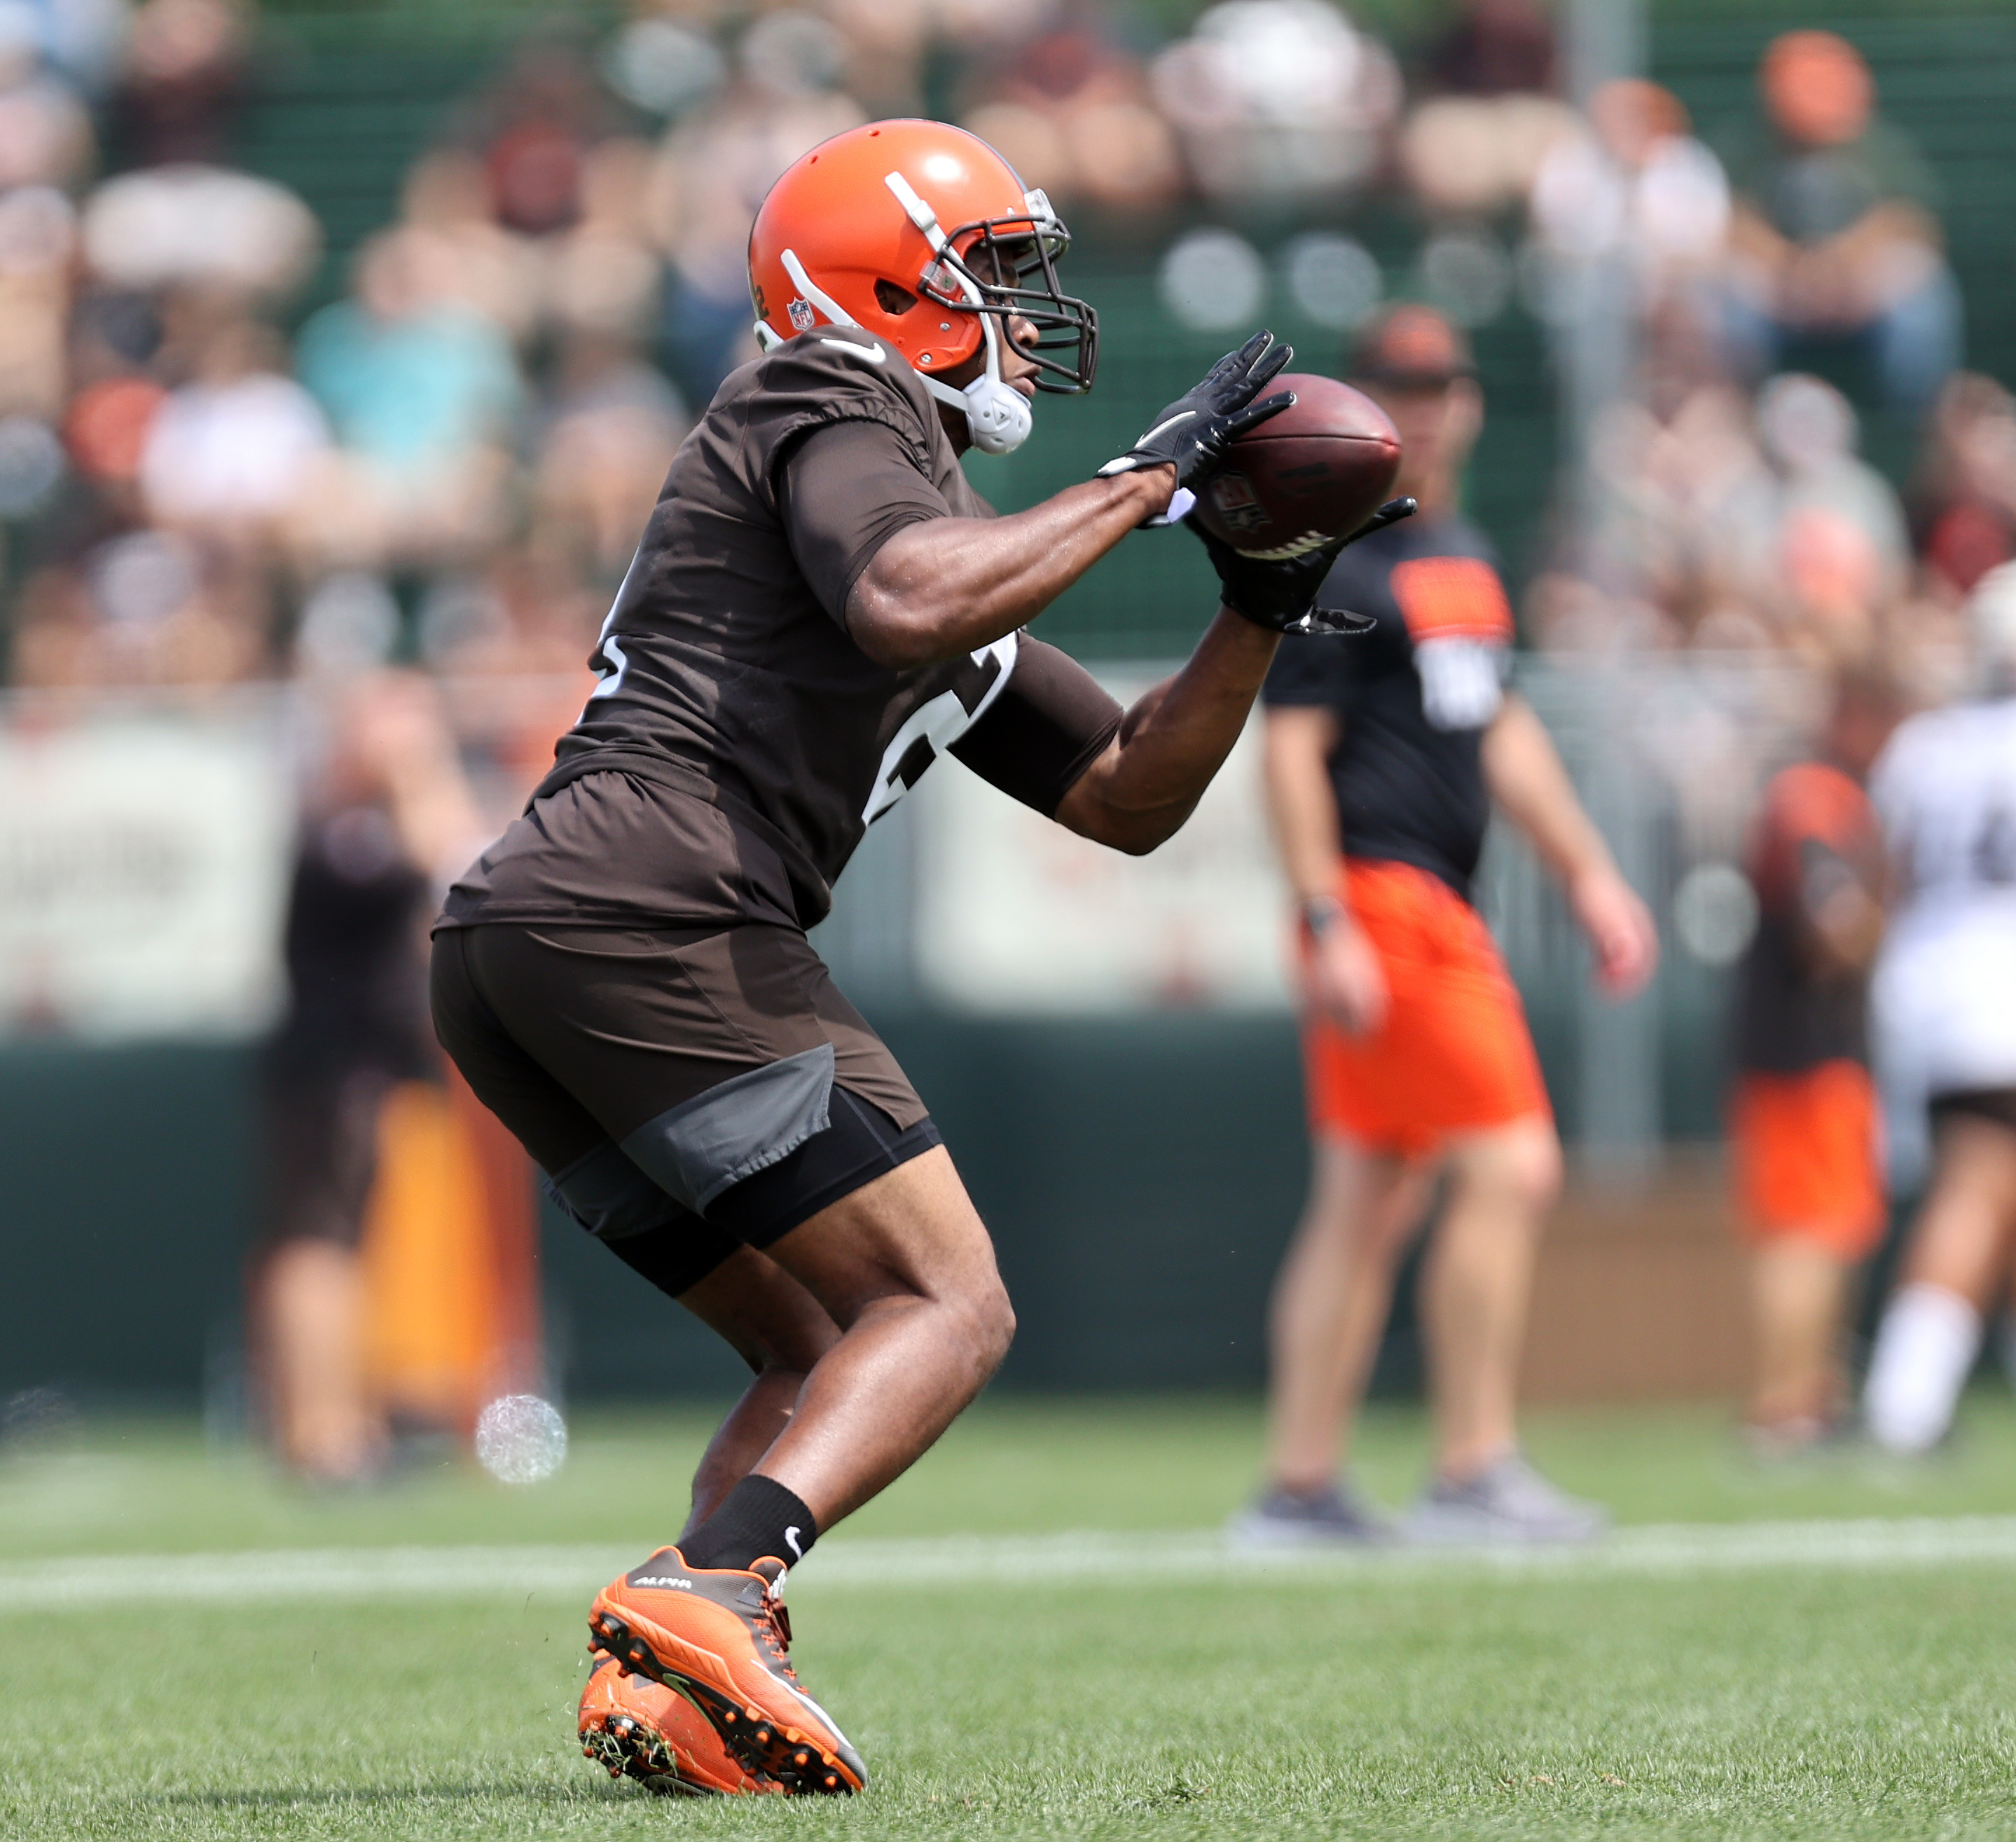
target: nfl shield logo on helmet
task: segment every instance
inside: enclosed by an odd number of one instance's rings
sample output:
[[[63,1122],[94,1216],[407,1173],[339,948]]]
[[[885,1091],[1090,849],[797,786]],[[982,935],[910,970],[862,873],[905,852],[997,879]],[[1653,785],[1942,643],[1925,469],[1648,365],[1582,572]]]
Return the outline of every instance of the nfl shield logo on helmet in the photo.
[[[792,325],[799,332],[808,331],[813,327],[815,320],[815,312],[809,302],[801,297],[795,297],[788,303],[787,312]]]

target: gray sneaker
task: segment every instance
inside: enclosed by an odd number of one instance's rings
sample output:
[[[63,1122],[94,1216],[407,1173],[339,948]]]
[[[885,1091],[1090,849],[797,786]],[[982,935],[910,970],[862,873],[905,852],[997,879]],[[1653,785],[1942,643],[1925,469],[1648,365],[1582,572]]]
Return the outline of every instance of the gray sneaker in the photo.
[[[1437,1545],[1510,1545],[1593,1541],[1607,1531],[1611,1517],[1603,1506],[1569,1496],[1548,1482],[1516,1451],[1463,1483],[1438,1477],[1402,1519],[1402,1532],[1409,1541]]]
[[[1228,1523],[1228,1536],[1233,1547],[1244,1549],[1376,1545],[1391,1543],[1396,1537],[1391,1522],[1362,1494],[1348,1476],[1312,1493],[1293,1492],[1278,1487],[1269,1491]]]

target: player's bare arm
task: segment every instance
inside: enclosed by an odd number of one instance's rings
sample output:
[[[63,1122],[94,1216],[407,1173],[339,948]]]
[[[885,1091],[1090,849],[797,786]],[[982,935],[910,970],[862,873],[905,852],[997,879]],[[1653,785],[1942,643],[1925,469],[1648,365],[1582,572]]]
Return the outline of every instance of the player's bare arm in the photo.
[[[1175,468],[1164,466],[1082,482],[1021,514],[994,519],[941,518],[913,524],[887,539],[857,580],[847,606],[847,628],[857,645],[879,664],[900,670],[936,663],[984,647],[1027,625],[1138,525],[1165,511],[1176,485]]]
[[[1561,885],[1595,953],[1597,979],[1605,990],[1618,997],[1629,996],[1643,987],[1658,964],[1657,930],[1644,904],[1620,873],[1603,838],[1582,807],[1544,726],[1525,699],[1509,694],[1484,738],[1482,765],[1493,803],[1517,826]]]
[[[1179,829],[1235,744],[1277,648],[1280,636],[1227,610],[1221,610],[1183,669],[1142,696],[1128,711],[1115,738],[1066,795],[1054,814],[1059,822],[1084,836],[1133,855],[1151,852]]]
[[[1022,514],[997,519],[938,518],[913,524],[888,537],[856,581],[845,611],[849,635],[876,662],[900,669],[940,661],[994,643],[1031,620],[1133,528],[1169,510],[1173,494],[1204,482],[1237,438],[1293,405],[1292,392],[1264,393],[1293,353],[1263,331],[1221,361],[1193,389],[1166,407],[1132,448],[1102,469],[1100,476]],[[1030,356],[1035,329],[1012,318],[993,360],[1011,396],[1026,403],[1037,385]],[[1288,569],[1301,611],[1321,578]],[[1255,593],[1265,600],[1282,571],[1260,564]],[[963,445],[956,418],[939,411],[956,445]]]

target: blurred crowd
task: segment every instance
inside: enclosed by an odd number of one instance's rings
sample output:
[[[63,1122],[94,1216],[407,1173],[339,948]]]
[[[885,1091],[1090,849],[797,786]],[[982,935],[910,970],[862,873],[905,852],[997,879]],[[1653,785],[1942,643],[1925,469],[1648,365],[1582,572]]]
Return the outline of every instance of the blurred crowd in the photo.
[[[1170,247],[1165,291],[1182,313],[1188,274],[1237,295],[1237,225],[1291,232],[1291,283],[1303,312],[1341,327],[1377,305],[1386,278],[1341,227],[1367,196],[1401,200],[1423,229],[1416,289],[1474,324],[1521,294],[1571,366],[1600,316],[1622,331],[1612,401],[1589,435],[1598,492],[1576,496],[1528,600],[1531,636],[1545,647],[1767,647],[1829,661],[1881,647],[1934,690],[1953,656],[1953,610],[1982,574],[2016,550],[2016,402],[1993,380],[1960,371],[1960,302],[1941,247],[1937,186],[1845,41],[1817,31],[1787,34],[1762,58],[1753,117],[1701,139],[1676,96],[1639,79],[1603,85],[1579,112],[1564,99],[1557,23],[1538,0],[1464,0],[1403,58],[1327,0],[1221,0],[1161,44],[1089,0],[827,0],[749,10],[718,0],[646,0],[602,41],[536,35],[459,107],[405,175],[395,218],[334,268],[308,204],[231,160],[261,82],[261,20],[236,0],[58,0],[0,12],[0,516],[9,524],[10,677],[17,685],[214,682],[398,660],[483,672],[572,673],[691,412],[749,351],[743,247],[752,210],[776,171],[811,143],[868,115],[927,110],[964,121],[1106,243]],[[1857,453],[1857,415],[1836,385],[1778,366],[1818,342],[1840,348],[1884,413],[1923,418],[1924,457],[1908,505]]]
[[[1219,0],[1162,43],[1093,0],[823,0],[751,9],[722,0],[645,0],[603,38],[536,34],[458,107],[405,175],[394,219],[337,262],[303,199],[232,160],[261,83],[262,21],[237,0],[56,0],[0,12],[0,517],[8,525],[9,678],[20,686],[221,682],[400,661],[477,673],[572,675],[690,413],[749,350],[743,248],[752,211],[775,174],[812,142],[869,115],[923,110],[958,118],[996,144],[1102,247],[1164,251],[1165,298],[1179,316],[1226,322],[1262,305],[1249,233],[1280,235],[1291,294],[1306,317],[1343,329],[1378,306],[1388,277],[1344,228],[1366,200],[1396,201],[1420,230],[1419,262],[1399,285],[1474,325],[1522,298],[1567,367],[1615,350],[1585,468],[1528,596],[1528,636],[1546,648],[1762,648],[1827,664],[1881,652],[1928,696],[1949,687],[1959,654],[1955,611],[1982,575],[2016,552],[2016,401],[1995,380],[1960,370],[1960,299],[1942,249],[1937,184],[1845,40],[1811,30],[1781,36],[1762,57],[1751,117],[1697,134],[1677,96],[1635,78],[1566,101],[1557,22],[1539,0],[1460,0],[1431,37],[1397,52],[1327,0]],[[1864,403],[1922,427],[1923,457],[1906,500],[1858,452],[1858,415],[1838,384],[1782,365],[1831,348]]]

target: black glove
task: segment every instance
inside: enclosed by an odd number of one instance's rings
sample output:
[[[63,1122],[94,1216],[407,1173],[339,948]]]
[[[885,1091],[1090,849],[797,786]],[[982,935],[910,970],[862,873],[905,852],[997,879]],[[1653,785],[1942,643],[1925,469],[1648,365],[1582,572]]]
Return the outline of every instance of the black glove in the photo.
[[[1342,636],[1363,633],[1375,624],[1372,618],[1342,610],[1318,609],[1313,604],[1336,557],[1343,548],[1414,513],[1417,501],[1405,496],[1388,502],[1356,531],[1289,559],[1264,560],[1240,553],[1214,536],[1193,514],[1183,521],[1201,539],[1221,582],[1223,605],[1256,625],[1281,633],[1301,636]]]
[[[1291,392],[1282,392],[1256,403],[1255,398],[1292,358],[1292,348],[1276,344],[1271,333],[1263,330],[1217,363],[1199,384],[1165,409],[1131,449],[1098,470],[1100,478],[1151,466],[1174,465],[1178,488],[1194,488],[1215,472],[1230,442],[1290,406],[1296,400]]]

